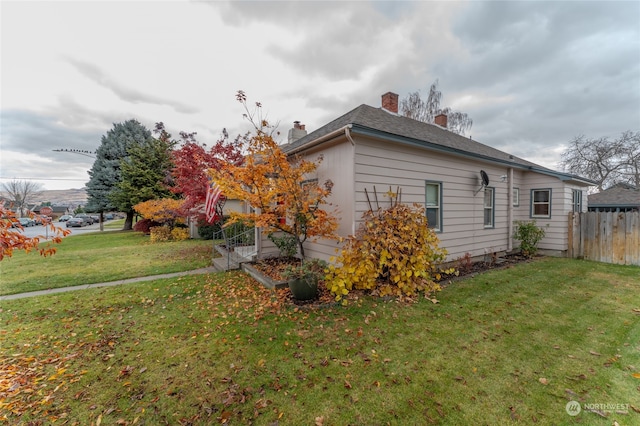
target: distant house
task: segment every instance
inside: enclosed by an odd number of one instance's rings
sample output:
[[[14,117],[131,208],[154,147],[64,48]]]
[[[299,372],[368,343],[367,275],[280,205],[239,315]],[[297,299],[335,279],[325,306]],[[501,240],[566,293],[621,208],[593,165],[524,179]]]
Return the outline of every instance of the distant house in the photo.
[[[515,221],[534,220],[547,231],[539,246],[542,250],[558,253],[566,252],[568,245],[568,211],[587,211],[585,191],[596,183],[581,177],[549,169],[493,148],[447,130],[447,116],[436,116],[436,124],[423,123],[398,114],[398,95],[390,92],[382,95],[382,108],[377,108],[363,104],[308,134],[304,126],[297,121],[289,133],[289,143],[282,146],[289,155],[302,155],[312,159],[321,154],[324,159],[314,177],[320,182],[330,179],[335,183],[330,201],[338,210],[340,236],[354,234],[364,212],[368,210],[371,202],[374,208],[388,204],[382,193],[399,188],[402,192],[401,202],[408,204],[417,203],[425,206],[429,224],[438,234],[442,246],[448,250],[450,261],[469,253],[473,258],[496,252],[512,251],[519,244],[512,238]],[[336,241],[323,240],[304,243],[308,256],[326,259],[335,254]],[[267,257],[276,253],[275,247],[263,238],[259,243],[258,257]],[[373,201],[375,186],[378,202]]]
[[[598,193],[592,194],[588,196],[588,211],[615,212],[640,211],[640,188],[624,183],[619,183],[607,189]]]

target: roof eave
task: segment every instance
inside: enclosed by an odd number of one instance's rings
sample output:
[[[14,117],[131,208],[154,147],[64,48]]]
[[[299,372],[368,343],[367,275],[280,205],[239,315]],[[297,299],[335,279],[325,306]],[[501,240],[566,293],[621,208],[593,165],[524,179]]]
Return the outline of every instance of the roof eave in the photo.
[[[427,147],[435,151],[441,152],[474,159],[480,159],[492,163],[504,165],[523,170],[530,171],[555,177],[561,180],[586,186],[593,186],[598,184],[590,180],[573,175],[562,173],[549,169],[521,164],[511,161],[465,151],[432,143],[427,141],[413,139],[403,136],[396,135],[361,126],[353,125],[352,132],[370,136],[383,137],[398,142],[421,147]]]

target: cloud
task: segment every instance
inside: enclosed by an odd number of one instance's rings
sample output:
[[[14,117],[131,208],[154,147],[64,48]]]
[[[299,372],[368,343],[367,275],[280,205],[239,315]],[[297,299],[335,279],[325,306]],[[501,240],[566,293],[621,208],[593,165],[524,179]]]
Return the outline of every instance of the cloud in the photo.
[[[69,57],[64,59],[84,76],[89,79],[112,92],[122,100],[128,102],[136,104],[140,103],[144,103],[169,106],[179,113],[192,114],[200,111],[196,108],[173,100],[151,95],[127,86],[116,81],[103,72],[100,68],[92,64]]]

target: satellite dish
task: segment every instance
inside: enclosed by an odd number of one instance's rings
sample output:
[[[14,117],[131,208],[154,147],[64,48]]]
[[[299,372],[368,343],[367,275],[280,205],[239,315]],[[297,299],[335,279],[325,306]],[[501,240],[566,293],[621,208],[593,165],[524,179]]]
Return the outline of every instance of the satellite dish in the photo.
[[[484,170],[480,170],[480,175],[482,183],[481,182],[481,187],[476,191],[474,195],[477,195],[478,193],[479,192],[489,184],[489,179],[488,175]]]
[[[489,182],[489,178],[487,174],[484,170],[480,170],[481,180],[482,178],[482,183],[483,187],[484,187],[488,186]]]

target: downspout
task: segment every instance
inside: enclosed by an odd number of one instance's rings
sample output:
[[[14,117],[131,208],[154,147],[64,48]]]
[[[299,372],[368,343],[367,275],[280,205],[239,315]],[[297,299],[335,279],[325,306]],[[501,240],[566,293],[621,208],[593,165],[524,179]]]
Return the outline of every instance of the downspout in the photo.
[[[351,126],[344,126],[345,135],[347,139],[351,144],[352,154],[351,158],[353,159],[352,168],[352,176],[350,181],[354,186],[351,191],[355,194],[355,154],[356,156],[355,147],[355,142],[350,134],[350,130]],[[356,204],[355,197],[356,196],[352,197],[351,206],[352,213],[351,217],[352,227],[351,235],[355,235],[356,229]]]
[[[513,249],[513,241],[512,237],[513,233],[513,218],[514,214],[513,207],[513,168],[509,168],[508,171],[508,220],[507,252],[511,252]]]

